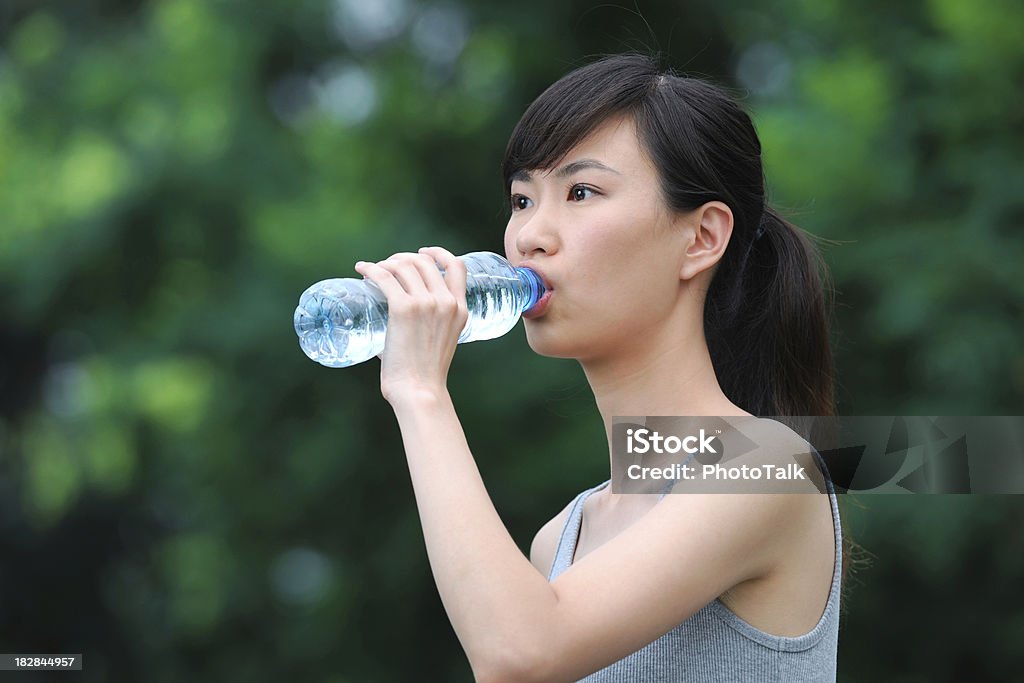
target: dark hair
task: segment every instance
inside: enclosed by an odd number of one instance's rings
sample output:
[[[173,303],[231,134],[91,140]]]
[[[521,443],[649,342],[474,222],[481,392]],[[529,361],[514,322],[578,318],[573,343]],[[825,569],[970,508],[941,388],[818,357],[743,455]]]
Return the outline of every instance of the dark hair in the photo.
[[[833,361],[828,335],[831,302],[827,268],[810,235],[785,220],[767,203],[759,137],[749,116],[725,90],[709,82],[660,69],[657,57],[633,53],[606,56],[571,72],[549,87],[529,106],[512,133],[501,165],[507,198],[513,174],[519,170],[550,169],[602,122],[624,114],[633,120],[641,144],[657,170],[666,204],[672,211],[687,212],[715,200],[728,204],[734,215],[733,232],[706,294],[703,319],[705,336],[719,384],[731,402],[758,416],[834,416],[835,410]],[[844,551],[843,576],[848,565]]]

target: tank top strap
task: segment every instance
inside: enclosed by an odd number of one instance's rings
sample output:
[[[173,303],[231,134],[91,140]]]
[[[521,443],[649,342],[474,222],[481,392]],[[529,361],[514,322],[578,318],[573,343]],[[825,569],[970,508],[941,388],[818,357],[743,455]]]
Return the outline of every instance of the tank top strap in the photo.
[[[583,507],[586,500],[589,496],[610,484],[611,479],[581,492],[574,500],[560,537],[553,562],[547,579],[551,581],[568,568],[572,561],[577,545],[582,522]]]

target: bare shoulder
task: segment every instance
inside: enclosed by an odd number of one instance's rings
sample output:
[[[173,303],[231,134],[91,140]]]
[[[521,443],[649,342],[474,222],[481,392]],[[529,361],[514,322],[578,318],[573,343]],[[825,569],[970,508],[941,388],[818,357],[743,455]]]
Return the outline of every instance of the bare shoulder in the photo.
[[[805,469],[807,486],[804,492],[825,492],[824,475],[814,455],[814,449],[812,445],[789,426],[771,419],[761,419],[757,422],[763,436],[760,443],[764,449],[758,455],[777,465],[784,465],[791,462],[800,465]]]
[[[572,507],[571,500],[561,511],[539,529],[532,542],[530,552],[530,561],[544,577],[548,576],[553,563],[558,541],[566,523]]]
[[[798,466],[802,475],[783,484],[787,493],[777,498],[786,500],[781,510],[784,516],[765,548],[769,551],[774,569],[793,575],[806,575],[808,567],[820,568],[830,581],[834,541],[831,504],[827,495],[809,495],[827,493],[826,475],[815,457],[815,449],[806,439],[788,425],[769,419],[760,419],[758,423],[760,448],[753,452],[758,464],[768,463],[783,468],[791,464]]]

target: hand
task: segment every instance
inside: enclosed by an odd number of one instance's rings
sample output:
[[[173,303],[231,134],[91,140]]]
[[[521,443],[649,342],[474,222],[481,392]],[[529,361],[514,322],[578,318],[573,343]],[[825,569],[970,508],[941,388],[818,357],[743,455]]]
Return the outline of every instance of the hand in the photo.
[[[378,286],[387,298],[389,311],[385,347],[381,355],[381,393],[393,406],[397,400],[419,393],[436,393],[446,391],[447,374],[461,333],[468,319],[465,264],[447,250],[439,247],[423,247],[418,254],[398,253],[379,263],[357,262],[355,270]],[[437,263],[446,270],[444,277],[438,270]]]

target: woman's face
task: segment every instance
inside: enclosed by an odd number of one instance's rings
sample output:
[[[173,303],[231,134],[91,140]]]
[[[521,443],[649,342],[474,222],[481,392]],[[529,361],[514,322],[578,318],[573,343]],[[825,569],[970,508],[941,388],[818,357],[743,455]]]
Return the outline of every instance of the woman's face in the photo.
[[[511,190],[512,213],[506,229],[504,244],[507,258],[514,264],[534,266],[551,285],[553,292],[542,316],[524,320],[530,347],[542,355],[587,360],[642,346],[664,328],[686,282],[679,278],[688,238],[684,217],[672,217],[661,195],[657,171],[641,150],[632,119],[623,117],[608,120],[570,151],[553,169],[533,170],[513,178]]]

